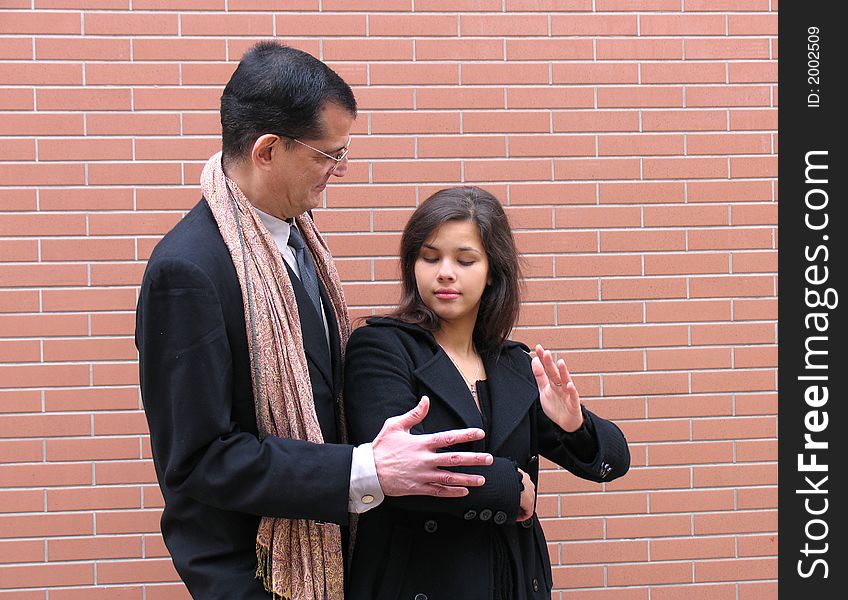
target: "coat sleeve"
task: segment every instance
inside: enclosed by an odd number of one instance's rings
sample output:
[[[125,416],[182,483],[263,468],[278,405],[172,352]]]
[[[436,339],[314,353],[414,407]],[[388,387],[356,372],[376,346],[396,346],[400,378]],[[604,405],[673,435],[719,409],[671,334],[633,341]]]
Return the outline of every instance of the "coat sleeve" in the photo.
[[[584,423],[588,436],[594,436],[594,444],[597,450],[591,458],[574,451],[574,441],[567,438],[568,434],[548,418],[538,405],[538,429],[540,454],[581,478],[601,483],[611,481],[622,476],[630,469],[630,455],[626,439],[620,429],[612,422],[598,416],[583,407]]]
[[[140,376],[144,408],[149,425],[154,462],[163,491],[174,491],[221,509],[262,516],[300,518],[346,523],[352,446],[313,443],[270,437],[260,441],[253,432],[242,431],[233,417],[233,362],[222,307],[215,287],[205,271],[186,259],[165,257],[150,262],[141,288],[137,313],[136,343],[140,354]]]
[[[354,331],[347,346],[345,373],[345,403],[351,441],[358,443],[371,441],[379,432],[387,418],[407,412],[419,403],[414,386],[411,364],[401,343],[391,327],[375,327],[365,326]],[[388,506],[409,510],[445,513],[461,518],[471,510],[477,513],[485,509],[506,514],[507,522],[514,522],[519,513],[521,482],[514,462],[506,458],[494,457],[494,463],[488,466],[451,468],[455,471],[485,476],[484,486],[469,487],[469,494],[460,498],[440,498],[425,496],[387,497],[384,503]],[[470,445],[457,445],[449,450],[471,451]],[[413,433],[429,433],[420,424],[412,429]]]

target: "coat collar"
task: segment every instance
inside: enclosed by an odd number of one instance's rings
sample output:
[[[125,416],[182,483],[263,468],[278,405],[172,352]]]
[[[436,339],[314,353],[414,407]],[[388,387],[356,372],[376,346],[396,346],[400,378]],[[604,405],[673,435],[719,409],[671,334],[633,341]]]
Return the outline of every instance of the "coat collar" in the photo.
[[[523,345],[509,341],[501,354],[487,353],[482,354],[492,406],[492,413],[487,433],[489,451],[496,453],[532,408],[538,397],[538,387],[519,368],[521,357],[518,353],[523,352]],[[419,326],[390,319],[368,319],[369,325],[381,324],[399,327],[414,334],[433,351],[433,355],[412,372],[423,386],[432,392],[431,401],[438,402],[453,411],[465,427],[483,427],[482,417],[462,377],[448,356],[435,340],[432,334]]]

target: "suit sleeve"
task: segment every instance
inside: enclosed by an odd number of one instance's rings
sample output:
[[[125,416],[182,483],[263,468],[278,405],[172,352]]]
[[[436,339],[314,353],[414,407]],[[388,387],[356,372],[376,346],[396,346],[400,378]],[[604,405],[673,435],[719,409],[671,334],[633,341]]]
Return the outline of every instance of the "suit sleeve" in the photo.
[[[345,402],[351,440],[355,443],[371,441],[379,432],[387,418],[404,413],[415,407],[421,399],[416,395],[409,363],[404,359],[406,352],[391,327],[366,327],[354,330],[347,348],[345,374]],[[514,522],[518,515],[521,489],[521,482],[514,461],[500,457],[494,457],[494,464],[487,466],[450,468],[454,471],[485,476],[486,483],[482,486],[469,488],[469,494],[461,498],[441,498],[426,496],[386,497],[384,504],[409,510],[445,513],[461,518],[470,510],[477,512],[487,508],[494,513],[501,511],[505,513],[508,522]],[[457,445],[449,450],[471,451],[470,445]],[[412,433],[429,433],[420,424],[413,429]]]
[[[140,358],[140,375],[144,408],[149,424],[154,461],[161,486],[221,509],[263,516],[310,519],[346,523],[352,447],[270,437],[260,441],[254,433],[242,431],[233,418],[233,364],[224,315],[215,286],[204,271],[186,259],[160,258],[149,264],[139,295],[136,337]]]

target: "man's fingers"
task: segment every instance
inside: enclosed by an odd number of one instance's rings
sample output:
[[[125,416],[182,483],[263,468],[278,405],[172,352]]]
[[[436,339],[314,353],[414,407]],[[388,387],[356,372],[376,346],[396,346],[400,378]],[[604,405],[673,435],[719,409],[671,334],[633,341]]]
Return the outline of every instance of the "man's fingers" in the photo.
[[[473,442],[485,438],[485,433],[482,429],[476,428],[466,428],[468,429],[451,430],[430,434],[426,442],[428,447],[432,449],[436,449],[458,444]]]
[[[463,497],[468,495],[469,491],[467,488],[461,487],[457,487],[445,486],[437,484],[430,484],[423,487],[419,494],[447,498]]]

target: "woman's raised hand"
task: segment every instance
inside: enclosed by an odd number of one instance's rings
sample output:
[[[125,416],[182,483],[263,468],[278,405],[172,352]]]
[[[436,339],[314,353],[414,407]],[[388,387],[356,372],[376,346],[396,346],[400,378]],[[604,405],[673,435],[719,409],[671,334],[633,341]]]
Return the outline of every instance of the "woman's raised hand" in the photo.
[[[568,432],[574,432],[583,425],[583,417],[579,395],[564,361],[560,359],[555,363],[551,352],[537,344],[535,348],[535,356],[532,360],[532,370],[537,382],[539,389],[542,408],[547,416],[564,430]]]

